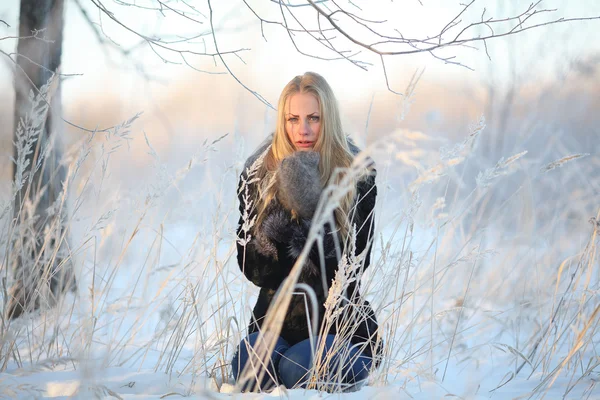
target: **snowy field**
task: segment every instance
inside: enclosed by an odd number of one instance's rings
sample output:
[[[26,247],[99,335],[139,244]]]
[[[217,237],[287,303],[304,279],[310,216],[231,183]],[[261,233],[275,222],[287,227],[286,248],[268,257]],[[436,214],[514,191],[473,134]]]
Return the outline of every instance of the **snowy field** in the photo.
[[[368,384],[357,392],[330,395],[312,390],[286,390],[282,387],[265,394],[236,394],[229,365],[235,346],[245,334],[249,312],[259,291],[237,269],[234,232],[238,217],[235,187],[244,161],[262,137],[245,137],[238,132],[206,138],[187,137],[184,144],[167,149],[155,147],[132,125],[78,143],[70,154],[72,165],[82,165],[72,179],[70,238],[78,279],[78,293],[67,295],[58,306],[12,322],[3,332],[0,357],[0,395],[9,398],[106,398],[129,399],[199,398],[386,398],[427,399],[600,398],[599,315],[600,311],[598,253],[600,173],[599,142],[560,134],[545,127],[538,128],[535,138],[505,137],[515,151],[491,160],[484,152],[489,137],[484,118],[474,121],[454,143],[421,131],[395,130],[367,147],[377,164],[379,193],[372,264],[361,283],[380,320],[386,355],[380,368],[372,372]]]

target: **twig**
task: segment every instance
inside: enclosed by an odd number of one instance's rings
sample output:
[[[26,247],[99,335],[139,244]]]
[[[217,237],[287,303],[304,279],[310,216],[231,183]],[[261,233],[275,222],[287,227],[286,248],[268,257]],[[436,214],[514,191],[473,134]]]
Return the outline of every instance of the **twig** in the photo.
[[[208,0],[209,14],[210,27],[211,27],[213,39],[215,47],[216,53],[223,64],[232,77],[243,87],[252,94],[260,101],[271,109],[275,110],[275,108],[261,95],[257,92],[252,90],[243,83],[231,70],[219,51],[216,37],[216,33],[214,29],[213,20],[213,12],[210,0]]]

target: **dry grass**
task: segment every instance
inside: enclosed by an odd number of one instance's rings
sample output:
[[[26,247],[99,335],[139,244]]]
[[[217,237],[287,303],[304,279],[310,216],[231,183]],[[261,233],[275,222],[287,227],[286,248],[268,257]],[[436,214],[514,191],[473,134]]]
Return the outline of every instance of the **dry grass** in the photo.
[[[385,347],[381,367],[370,374],[370,386],[398,385],[408,391],[419,383],[430,380],[442,385],[463,370],[484,370],[491,355],[501,363],[493,367],[504,376],[491,391],[530,377],[539,384],[529,394],[540,398],[561,381],[561,393],[568,395],[596,380],[599,366],[597,348],[599,316],[598,233],[600,216],[597,201],[598,147],[581,149],[557,136],[544,150],[516,147],[502,159],[488,159],[481,153],[488,136],[483,118],[454,145],[439,147],[439,141],[420,131],[400,130],[372,143],[356,160],[347,176],[360,172],[367,154],[377,160],[379,193],[371,266],[362,278],[362,290],[376,310]],[[78,270],[78,293],[60,297],[57,304],[12,322],[4,319],[0,339],[0,367],[3,371],[77,369],[91,385],[99,378],[96,368],[118,366],[167,373],[171,378],[192,377],[180,393],[187,395],[207,390],[199,381],[208,376],[217,388],[231,380],[229,362],[237,344],[243,337],[256,290],[236,268],[235,250],[234,226],[238,218],[235,187],[243,159],[252,150],[236,147],[242,141],[238,133],[195,143],[193,156],[173,168],[162,160],[164,149],[134,129],[135,117],[108,131],[87,136],[68,154],[70,258]],[[119,172],[110,165],[117,155],[126,159],[131,136],[137,136],[152,163],[142,183],[117,186]],[[305,251],[280,291],[263,327],[276,334],[291,297],[298,288],[297,281]],[[346,254],[331,293],[325,325],[335,323],[336,310],[352,272],[360,266],[360,260]],[[10,245],[26,232],[6,217],[2,222],[2,272],[8,289],[12,279],[7,267]],[[308,242],[320,240],[318,228],[346,190],[343,180],[319,206]],[[317,389],[332,389],[320,379],[329,359],[318,360],[312,382]],[[235,161],[221,163],[218,156],[235,147]],[[2,392],[7,395],[31,389],[8,384]],[[267,335],[263,359],[273,343]],[[256,378],[257,371],[245,371],[247,379]],[[464,398],[476,392],[465,389]],[[246,220],[248,232],[254,221]],[[349,335],[354,326],[346,324]]]

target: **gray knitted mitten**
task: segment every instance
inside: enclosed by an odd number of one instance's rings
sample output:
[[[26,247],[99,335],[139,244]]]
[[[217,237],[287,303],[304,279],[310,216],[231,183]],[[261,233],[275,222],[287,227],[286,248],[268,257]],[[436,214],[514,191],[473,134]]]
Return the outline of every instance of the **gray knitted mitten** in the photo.
[[[318,152],[310,151],[297,151],[282,160],[281,164],[277,173],[278,199],[284,207],[291,211],[295,211],[300,217],[307,219],[311,219],[315,211],[322,189],[320,180],[319,165],[319,161],[320,157]]]

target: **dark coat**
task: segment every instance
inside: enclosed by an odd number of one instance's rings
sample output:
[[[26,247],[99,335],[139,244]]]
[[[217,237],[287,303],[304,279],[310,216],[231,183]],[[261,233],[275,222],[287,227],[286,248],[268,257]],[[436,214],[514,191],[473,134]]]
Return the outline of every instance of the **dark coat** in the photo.
[[[242,240],[238,240],[237,249],[238,264],[244,275],[261,290],[253,311],[248,333],[256,332],[261,326],[269,306],[276,292],[293,267],[306,242],[311,221],[304,219],[294,220],[290,212],[284,208],[278,200],[274,199],[266,209],[266,215],[260,226],[256,226],[251,231],[251,240],[244,245]],[[321,256],[316,243],[310,251],[309,260],[303,268],[298,282],[307,284],[314,289],[318,301],[319,321],[318,328],[322,324],[325,311],[324,305],[328,292],[338,267],[338,251],[329,225],[326,223],[323,244],[327,288],[323,287],[322,271],[320,267]],[[370,262],[371,244],[377,188],[375,184],[375,171],[373,167],[372,174],[363,178],[357,183],[356,208],[352,221],[357,230],[355,255],[360,254],[369,246],[365,254],[363,270],[369,267]],[[378,325],[372,308],[367,301],[362,300],[360,310],[355,307],[345,307],[345,313],[337,319],[355,321],[358,327],[351,338],[351,343],[366,343],[363,353],[368,356],[380,355],[382,347],[381,342],[376,346]],[[306,312],[306,302],[307,296],[293,295],[282,328],[281,335],[291,346],[310,337]],[[247,161],[238,186],[238,193],[241,214],[237,231],[238,238],[244,239],[245,235],[243,228],[244,220],[243,215],[247,205],[244,199],[256,199],[256,182],[249,184],[247,191],[240,190],[243,181],[248,180],[246,175],[248,168],[267,147],[262,145]],[[357,280],[349,285],[347,295],[349,299],[359,299],[360,295]],[[250,210],[248,218],[255,218],[255,210]],[[334,323],[329,333],[336,334],[336,328]],[[351,146],[353,152],[358,153],[356,146]]]

